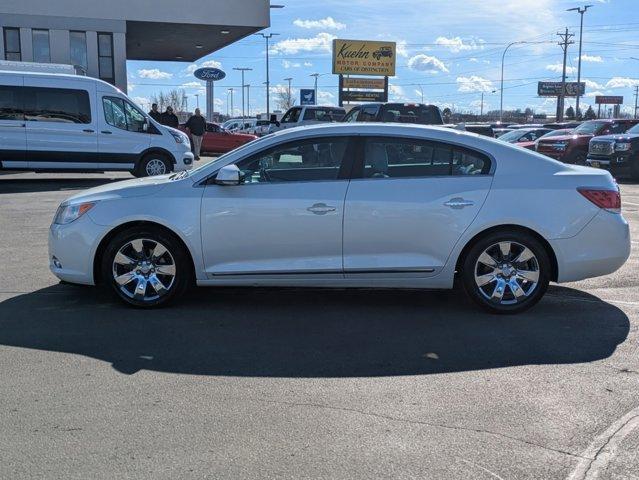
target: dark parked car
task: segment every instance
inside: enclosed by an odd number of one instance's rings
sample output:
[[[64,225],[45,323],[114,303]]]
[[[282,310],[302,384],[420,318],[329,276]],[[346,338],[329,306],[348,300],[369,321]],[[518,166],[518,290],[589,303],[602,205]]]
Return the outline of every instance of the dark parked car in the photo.
[[[403,123],[412,123],[428,125],[443,125],[443,121],[440,109],[434,105],[399,103],[369,103],[359,105],[350,110],[343,118],[342,122],[380,122]]]
[[[498,138],[503,141],[517,145],[531,150],[535,150],[535,142],[544,135],[552,131],[547,128],[524,128],[520,129],[517,129],[502,135]]]
[[[460,124],[460,128],[463,125],[464,130],[469,132],[494,138],[495,134],[493,129],[490,125],[486,124]]]
[[[624,133],[639,122],[639,120],[619,119],[599,119],[584,122],[569,135],[544,139],[540,139],[537,144],[537,152],[544,154],[565,163],[579,164],[583,165],[586,161],[590,140],[594,137],[605,135],[615,135]]]
[[[587,161],[588,166],[607,169],[614,174],[630,174],[634,179],[639,180],[639,125],[636,125],[622,134],[600,136],[590,140]]]

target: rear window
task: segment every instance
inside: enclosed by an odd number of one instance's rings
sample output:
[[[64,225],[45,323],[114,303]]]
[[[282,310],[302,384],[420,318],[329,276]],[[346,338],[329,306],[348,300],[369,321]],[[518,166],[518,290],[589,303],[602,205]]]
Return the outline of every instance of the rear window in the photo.
[[[435,106],[400,104],[394,104],[392,105],[386,105],[382,107],[381,118],[381,122],[406,123],[412,123],[428,125],[441,125],[443,122],[440,110]]]
[[[310,108],[305,111],[303,120],[311,120],[327,122],[335,122],[341,120],[344,115],[343,111],[338,109],[322,108]]]

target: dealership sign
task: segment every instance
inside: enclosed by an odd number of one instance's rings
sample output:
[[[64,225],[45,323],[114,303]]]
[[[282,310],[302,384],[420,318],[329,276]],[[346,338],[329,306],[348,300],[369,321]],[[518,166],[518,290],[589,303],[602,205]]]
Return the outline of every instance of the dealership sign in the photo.
[[[344,102],[387,102],[387,93],[383,91],[376,92],[370,91],[354,91],[345,91],[341,92],[341,100]]]
[[[562,82],[538,82],[538,95],[544,97],[557,97],[561,95],[562,89]],[[565,96],[570,97],[576,97],[579,92],[579,95],[584,95],[585,91],[585,82],[578,83],[576,82],[565,82]]]
[[[343,88],[348,89],[373,90],[381,90],[385,89],[385,80],[382,78],[345,78],[343,81]]]
[[[396,42],[349,40],[336,39],[333,42],[333,74],[352,75],[394,76],[396,65]]]
[[[595,104],[615,105],[619,105],[623,104],[623,96],[596,96],[595,99]]]
[[[224,79],[226,76],[225,72],[221,70],[216,68],[212,68],[204,67],[205,68],[200,68],[194,71],[194,76],[200,80],[209,81],[218,81]]]
[[[300,105],[316,105],[315,91],[314,89],[301,89],[300,92]]]

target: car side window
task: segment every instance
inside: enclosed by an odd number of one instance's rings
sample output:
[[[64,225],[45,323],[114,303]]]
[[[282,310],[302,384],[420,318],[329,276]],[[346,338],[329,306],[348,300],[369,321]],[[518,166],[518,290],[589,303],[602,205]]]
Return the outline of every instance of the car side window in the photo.
[[[621,123],[615,123],[611,125],[610,125],[608,134],[617,134],[624,133],[629,127],[629,125]]]
[[[281,121],[281,123],[294,123],[298,122],[302,109],[298,107],[289,110],[284,116]]]
[[[215,124],[207,123],[206,126],[206,131],[212,133],[218,133],[220,130],[219,126]]]
[[[91,124],[91,111],[88,91],[84,90],[42,87],[25,87],[24,94],[25,120],[29,121],[86,124]]]
[[[103,97],[102,101],[105,119],[108,124],[116,128],[133,132],[142,133],[146,133],[144,126],[146,123],[146,118],[138,109],[128,102],[120,98],[114,97]]]
[[[346,116],[344,119],[344,122],[357,122],[362,109],[358,108],[353,108]]]
[[[328,137],[317,139],[289,142],[272,148],[241,161],[237,165],[242,172],[245,184],[338,180],[347,150],[349,141],[348,137]]]
[[[24,121],[24,105],[23,98],[21,93],[22,87],[12,86],[0,86],[0,120],[13,120]]]
[[[378,107],[365,107],[362,111],[360,121],[363,122],[374,122],[376,119],[378,111]]]
[[[490,168],[490,160],[486,155],[453,145],[440,142],[416,139],[388,138],[370,138],[365,140],[364,153],[363,177],[379,179],[388,178],[406,178],[459,175],[473,175],[489,173]]]

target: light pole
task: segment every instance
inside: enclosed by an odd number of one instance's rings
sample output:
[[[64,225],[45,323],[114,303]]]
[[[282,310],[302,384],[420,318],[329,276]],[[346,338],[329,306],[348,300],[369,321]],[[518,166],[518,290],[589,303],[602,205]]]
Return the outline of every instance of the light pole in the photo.
[[[481,95],[480,114],[480,121],[483,117],[484,103],[484,93],[485,93],[482,89]],[[493,90],[489,93],[493,93],[493,95],[496,91],[497,90]]]
[[[247,113],[250,119],[251,115],[250,104],[250,84],[248,84],[246,85],[247,95],[247,103],[246,101],[247,107]]]
[[[196,108],[199,108],[199,94],[196,93],[194,96],[196,97]]]
[[[234,90],[233,88],[229,88],[227,91],[230,95],[230,114],[232,118],[234,115],[233,96]],[[227,102],[227,109],[228,107],[228,100]]]
[[[287,94],[289,106],[289,108],[292,106],[293,102],[292,103],[291,91],[291,87],[292,77],[288,77],[288,78],[283,79],[288,82],[288,87]]]
[[[317,104],[318,97],[317,93],[318,85],[318,79],[320,75],[319,73],[315,73],[310,75],[312,77],[314,77],[314,91],[315,103]]]
[[[242,119],[246,118],[245,117],[245,107],[244,92],[245,86],[244,79],[244,75],[246,71],[250,71],[254,70],[252,68],[242,67],[236,67],[232,69],[241,72],[242,84],[241,82],[242,88]]]
[[[267,117],[270,117],[270,90],[269,67],[269,40],[274,36],[280,35],[277,33],[271,33],[267,34],[259,33],[254,35],[262,36],[266,41],[266,103],[266,113]],[[284,8],[281,6],[271,5],[271,8]]]
[[[422,86],[419,84],[416,85],[419,87],[421,95],[421,102],[423,105],[424,101],[424,95]]]
[[[582,50],[583,28],[583,23],[584,13],[594,5],[586,5],[583,7],[578,7],[567,9],[567,11],[577,11],[580,15],[580,30],[579,49],[578,66],[578,70],[576,104],[576,109],[575,113],[578,120],[581,119],[580,110],[580,84],[581,74]]]

